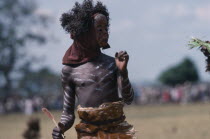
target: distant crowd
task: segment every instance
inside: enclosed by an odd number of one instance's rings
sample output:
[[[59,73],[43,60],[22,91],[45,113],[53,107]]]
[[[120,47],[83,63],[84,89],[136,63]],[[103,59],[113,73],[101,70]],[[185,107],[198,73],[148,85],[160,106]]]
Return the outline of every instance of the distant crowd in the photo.
[[[185,103],[204,102],[210,102],[210,83],[198,83],[194,84],[190,83],[186,83],[181,85],[176,85],[175,87],[163,86],[159,85],[149,86],[140,87],[136,89],[136,94],[135,103],[138,104],[156,104],[175,103]]]
[[[42,107],[46,107],[46,108],[55,110],[62,109],[63,104],[62,103],[63,100],[61,95],[57,96],[52,95],[46,96],[41,96],[25,97],[15,96],[17,95],[10,97],[3,99],[5,100],[0,100],[0,114],[5,114],[17,112],[25,113],[26,115],[30,115],[35,112],[40,111]]]
[[[205,102],[210,102],[210,83],[198,83],[194,84],[190,83],[185,83],[185,84],[172,87],[160,85],[150,85],[140,86],[142,87],[136,86],[135,89],[135,95],[134,104],[138,105],[155,104],[181,103],[186,104],[184,103]],[[33,96],[27,97],[19,96],[15,95],[11,97],[3,98],[5,99],[0,99],[0,114],[4,114],[17,112],[21,112],[27,114],[25,115],[30,115],[36,111],[40,111],[42,107],[45,107],[52,110],[58,110],[62,109],[63,103],[63,99],[62,92],[58,95]]]

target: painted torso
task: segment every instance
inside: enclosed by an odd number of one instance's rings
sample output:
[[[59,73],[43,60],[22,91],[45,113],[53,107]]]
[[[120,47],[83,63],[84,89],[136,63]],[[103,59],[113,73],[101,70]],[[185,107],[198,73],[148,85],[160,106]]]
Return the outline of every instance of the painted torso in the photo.
[[[118,89],[122,97],[121,100],[127,104],[131,104],[134,95],[133,90],[128,77],[127,73],[121,74],[115,64],[115,59],[111,57],[104,54],[100,54],[100,56],[86,63],[79,65],[66,65],[63,67],[61,76],[63,89],[64,93],[64,100],[63,111],[61,117],[61,123],[66,127],[65,130],[67,130],[73,125],[75,117],[74,111],[75,109],[75,101],[77,96],[79,106],[80,105],[83,107],[97,107],[106,102],[115,102],[120,100],[118,93]]]
[[[118,95],[117,76],[117,68],[115,63],[115,59],[111,57],[104,54],[101,54],[99,57],[91,61],[81,65],[75,67],[71,66],[66,66],[65,68],[70,71],[69,77],[69,81],[71,82],[75,92],[76,97],[77,96],[79,104],[84,107],[96,107],[105,102],[111,102],[118,101],[119,99]]]

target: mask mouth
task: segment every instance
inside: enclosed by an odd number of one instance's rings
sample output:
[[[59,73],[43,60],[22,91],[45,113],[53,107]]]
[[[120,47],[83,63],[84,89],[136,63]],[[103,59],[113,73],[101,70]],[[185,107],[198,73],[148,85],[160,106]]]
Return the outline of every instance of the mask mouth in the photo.
[[[110,48],[110,46],[107,42],[107,45],[106,45],[102,47],[101,46],[102,50]]]
[[[99,46],[102,47],[106,46],[108,43],[108,37],[102,37],[104,38],[100,38],[98,41]]]
[[[103,42],[108,43],[108,37],[102,40],[105,41]]]
[[[104,37],[102,40],[103,43],[108,43],[108,37]]]
[[[107,44],[108,43],[108,39],[104,39],[102,42],[103,44]]]
[[[100,44],[101,49],[102,48],[107,46],[108,44],[108,39],[104,40],[102,40]]]

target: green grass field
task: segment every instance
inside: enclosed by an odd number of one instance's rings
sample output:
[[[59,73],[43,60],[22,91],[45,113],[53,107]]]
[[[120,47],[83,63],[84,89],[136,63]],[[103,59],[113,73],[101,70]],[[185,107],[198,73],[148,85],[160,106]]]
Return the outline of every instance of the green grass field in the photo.
[[[176,105],[154,106],[130,106],[125,108],[125,112],[129,123],[134,125],[137,132],[138,139],[210,139],[210,104],[193,104],[189,105]],[[21,135],[26,128],[26,123],[29,117],[25,116],[21,114],[16,114],[12,115],[0,116],[0,139],[22,139]],[[41,113],[32,115],[35,117],[39,117],[41,121],[41,133],[42,139],[51,139],[51,134],[52,128],[54,127],[53,123],[44,115]],[[76,139],[76,135],[73,127],[65,134],[67,139]],[[57,121],[59,120],[60,112],[54,112]],[[78,119],[74,122],[78,124]]]

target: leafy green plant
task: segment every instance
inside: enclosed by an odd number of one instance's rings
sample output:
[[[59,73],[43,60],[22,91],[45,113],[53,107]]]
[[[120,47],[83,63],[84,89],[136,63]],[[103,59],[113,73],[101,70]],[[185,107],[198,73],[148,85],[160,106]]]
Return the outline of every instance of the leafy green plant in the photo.
[[[197,38],[192,37],[192,39],[190,40],[188,45],[190,46],[190,49],[197,47],[202,47],[200,46],[205,47],[206,47],[209,53],[210,53],[210,43],[209,43],[205,41],[203,41]]]

